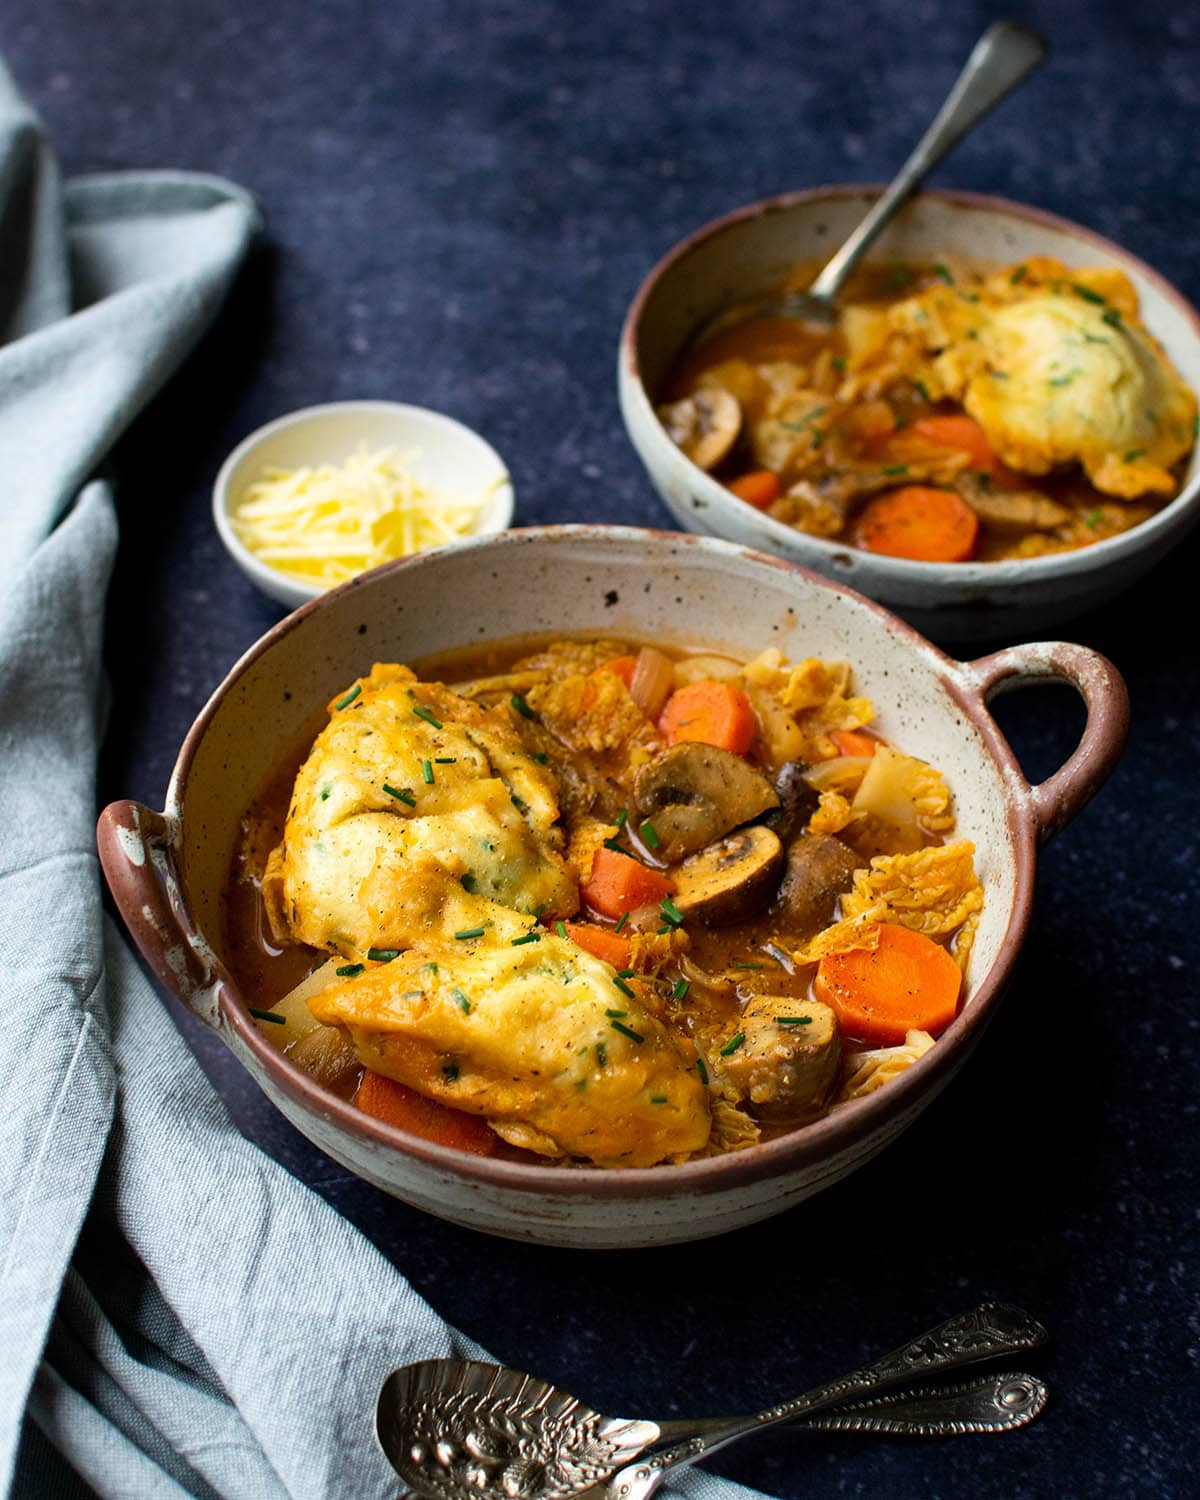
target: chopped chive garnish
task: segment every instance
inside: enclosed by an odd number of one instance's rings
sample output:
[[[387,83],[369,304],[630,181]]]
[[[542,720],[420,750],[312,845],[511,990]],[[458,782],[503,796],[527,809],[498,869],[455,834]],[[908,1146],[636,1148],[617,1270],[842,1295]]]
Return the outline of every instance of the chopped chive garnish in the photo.
[[[415,715],[436,729],[442,729],[443,725],[428,708],[420,704],[415,704],[412,711]]]
[[[408,999],[413,998],[424,998],[424,992],[419,989],[414,989],[403,993],[402,998]]]
[[[660,904],[660,911],[666,922],[673,926],[680,926],[684,920],[684,916],[674,903],[670,896],[664,898]]]
[[[374,962],[387,963],[392,961],[399,956],[400,950],[388,948],[376,948],[372,947],[367,950],[367,958]]]
[[[464,890],[471,894],[476,893],[477,887],[477,879],[473,873],[467,872],[462,875],[460,882]]]
[[[535,919],[540,919],[548,904],[548,902],[542,902],[533,908],[532,915]]]
[[[847,362],[844,356],[836,356],[831,359],[831,365],[834,370],[843,371],[846,367]]]
[[[510,941],[512,946],[520,946],[540,941],[540,932],[532,931]]]
[[[453,934],[455,940],[469,940],[477,938],[483,935],[485,931],[484,926],[480,926],[458,931]]]
[[[920,379],[913,382],[915,388],[922,399],[928,403],[931,399],[928,390],[924,383]]]
[[[1055,377],[1049,379],[1048,384],[1053,387],[1064,387],[1070,384],[1081,372],[1080,368],[1075,368],[1063,376]]]
[[[676,980],[672,989],[672,995],[674,999],[681,1000],[685,998],[690,988],[690,982],[685,978],[681,977]]]
[[[614,977],[613,982],[616,987],[624,994],[631,998],[636,998],[636,993],[624,980],[618,977]]]
[[[533,711],[524,698],[518,694],[514,694],[510,699],[510,703],[513,709],[522,716],[528,719],[533,719],[535,716]]]
[[[603,840],[603,846],[615,852],[624,854],[627,852],[616,837],[610,837]]]
[[[330,783],[322,787],[320,791],[320,799],[323,801],[328,800],[332,790],[332,784]]]
[[[738,962],[734,964],[735,968],[741,970],[761,970],[766,966],[761,963],[755,962]]]
[[[1012,273],[1010,279],[1011,284],[1016,285],[1023,281],[1027,273],[1027,267],[1024,265],[1020,265]]]
[[[1123,460],[1126,463],[1131,463],[1145,456],[1147,450],[1143,448],[1131,450],[1123,455]]]
[[[258,1009],[253,1007],[248,1007],[250,1015],[260,1020],[276,1024],[286,1024],[286,1017],[269,1010]]]
[[[627,808],[622,808],[616,815],[615,820],[615,824],[618,830],[624,828],[628,817],[628,812]]]
[[[667,1096],[659,1095],[650,1096],[649,1103],[657,1105],[666,1104],[668,1100]]]
[[[727,1043],[720,1050],[722,1056],[730,1056],[740,1048],[745,1041],[745,1032],[739,1032]]]
[[[627,909],[621,916],[615,925],[614,932],[619,933],[626,924],[629,918],[630,913]]]
[[[619,1020],[614,1019],[610,1021],[610,1025],[614,1030],[619,1032],[638,1044],[643,1044],[645,1037]]]
[[[607,1050],[605,1042],[600,1042],[595,1045],[596,1062],[598,1067],[602,1068],[606,1066],[607,1062]]]
[[[434,784],[434,774],[432,764],[430,760],[426,758],[421,760],[423,780],[427,784]]]
[[[447,1080],[452,1082],[457,1080],[460,1075],[460,1070],[458,1064],[451,1062],[443,1065],[442,1070],[443,1075]]]
[[[544,752],[534,752],[531,757],[538,763],[542,765],[548,764],[549,756]]]
[[[345,709],[360,696],[362,691],[361,685],[356,684],[351,690],[335,703],[335,711]]]
[[[940,262],[936,262],[933,267],[934,273],[943,281],[948,284],[954,284],[954,277],[946,266]]]
[[[422,967],[435,975],[440,971],[437,962],[432,961]]]
[[[469,1014],[472,1008],[470,1000],[460,988],[454,987],[451,991],[452,996],[455,1000],[464,1014]]]
[[[364,969],[364,965],[360,963],[352,963],[336,968],[335,973],[337,977],[352,978],[362,973]]]
[[[1105,298],[1091,289],[1078,283],[1072,283],[1072,290],[1083,299],[1093,304],[1104,305],[1106,300]]]
[[[893,284],[899,288],[909,283],[910,278],[910,273],[907,267],[899,265],[893,268],[891,279]]]
[[[510,793],[510,801],[519,814],[523,816],[528,812],[528,804],[514,793]]]
[[[636,971],[632,968],[624,968],[617,971],[617,977],[625,979],[628,978],[633,977]]]
[[[808,1025],[812,1023],[812,1016],[787,1016],[775,1018],[778,1024],[787,1026],[796,1025]]]
[[[1101,522],[1103,518],[1101,510],[1097,508],[1086,513],[1083,518],[1085,524],[1091,529],[1095,529]]]
[[[1115,328],[1121,328],[1121,319],[1120,314],[1116,308],[1108,307],[1102,315],[1102,320],[1107,324]]]
[[[623,1018],[629,1014],[626,1010],[611,1009],[606,1009],[606,1016],[610,1019],[615,1019]]]
[[[558,935],[563,938],[569,938],[569,934],[564,922],[561,919],[555,922],[555,930]]]
[[[656,935],[663,935],[671,932],[673,929],[669,923],[665,923],[656,930]]]
[[[658,848],[660,843],[660,839],[652,823],[648,820],[641,823],[639,831],[641,837],[648,847],[652,849]]]
[[[893,476],[904,475],[908,473],[908,465],[898,464],[900,465],[894,465],[882,466],[880,473],[886,476]]]
[[[399,801],[411,807],[416,807],[416,802],[415,797],[407,790],[403,790],[397,789],[384,782],[382,789],[384,793]]]
[[[823,438],[823,434],[819,431],[814,431],[810,445],[810,449],[815,450],[820,448]]]
[[[457,757],[451,756],[447,757],[438,757],[434,758],[434,764],[449,764],[456,763]]]
[[[696,1071],[701,1082],[706,1086],[709,1082],[709,1076],[707,1067],[703,1057],[698,1056],[696,1062]]]

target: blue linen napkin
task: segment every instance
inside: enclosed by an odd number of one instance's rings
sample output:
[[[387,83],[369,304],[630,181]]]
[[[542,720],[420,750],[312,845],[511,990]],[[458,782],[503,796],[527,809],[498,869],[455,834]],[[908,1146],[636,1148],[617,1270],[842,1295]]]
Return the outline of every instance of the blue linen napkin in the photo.
[[[117,538],[109,486],[92,478],[115,439],[179,364],[216,314],[256,227],[255,205],[240,189],[217,179],[164,171],[60,182],[39,125],[0,64],[0,492],[5,529],[0,565],[0,981],[7,1056],[0,1087],[0,1496],[274,1499],[394,1496],[398,1485],[373,1443],[370,1418],[381,1377],[408,1359],[481,1352],[438,1317],[356,1230],[240,1135],[102,907],[94,837],[95,764],[102,717],[101,643],[105,594]],[[689,1495],[730,1500],[750,1492],[696,1472],[684,1482]]]

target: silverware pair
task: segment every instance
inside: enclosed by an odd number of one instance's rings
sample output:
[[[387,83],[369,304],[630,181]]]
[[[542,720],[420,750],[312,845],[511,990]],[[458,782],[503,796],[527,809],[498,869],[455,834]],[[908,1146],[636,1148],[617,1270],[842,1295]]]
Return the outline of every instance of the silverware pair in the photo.
[[[425,1500],[648,1500],[672,1470],[692,1465],[751,1433],[784,1423],[809,1429],[931,1436],[1010,1431],[1038,1416],[1047,1398],[1046,1386],[1034,1376],[1012,1371],[946,1386],[907,1387],[912,1380],[1039,1347],[1047,1341],[1046,1329],[1022,1309],[999,1303],[986,1303],[941,1324],[908,1343],[838,1379],[750,1416],[667,1422],[606,1417],[549,1383],[497,1365],[465,1360],[428,1360],[393,1371],[383,1383],[376,1409],[376,1438],[398,1475]]]

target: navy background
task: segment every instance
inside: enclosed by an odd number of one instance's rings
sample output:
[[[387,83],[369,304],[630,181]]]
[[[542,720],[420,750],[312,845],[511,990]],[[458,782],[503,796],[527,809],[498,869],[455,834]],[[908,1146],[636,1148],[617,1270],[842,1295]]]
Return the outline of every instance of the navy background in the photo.
[[[260,422],[306,403],[361,396],[429,403],[477,426],[510,461],[521,523],[587,519],[667,524],[619,426],[614,351],[622,312],[649,266],[685,231],[742,201],[790,187],[887,177],[925,126],[993,6],[967,3],[671,3],[288,3],[284,0],[5,0],[0,48],[45,117],[67,174],[169,165],[228,174],[256,194],[268,226],[216,329],[117,455],[123,537],[108,642],[115,701],[100,790],[160,805],[175,752],[193,716],[230,664],[279,614],[234,571],[211,528],[208,490],[224,454]],[[1037,912],[1015,986],[980,1055],[902,1141],[851,1179],[778,1219],[714,1242],[653,1252],[570,1253],[492,1240],[435,1221],[377,1194],[319,1155],[274,1112],[219,1046],[181,1019],[242,1128],[355,1222],[440,1310],[501,1357],[561,1381],[605,1410],[660,1415],[737,1411],[801,1389],[987,1295],[1020,1301],[1052,1326],[1052,1408],[1023,1435],[932,1444],[811,1436],[765,1438],[721,1458],[721,1470],[781,1496],[1175,1496],[1193,1493],[1189,1446],[1196,1427],[1195,1208],[1198,726],[1194,541],[1119,603],[1064,632],[1108,652],[1128,676],[1136,716],[1128,755],[1099,800],[1045,852]],[[942,168],[940,182],[1009,195],[1071,216],[1125,243],[1200,301],[1195,222],[1200,201],[1200,15],[1192,6],[1048,3],[1010,7],[1051,36],[1052,61]],[[1081,713],[1066,691],[1005,698],[996,710],[1035,779],[1061,763],[1077,736]]]

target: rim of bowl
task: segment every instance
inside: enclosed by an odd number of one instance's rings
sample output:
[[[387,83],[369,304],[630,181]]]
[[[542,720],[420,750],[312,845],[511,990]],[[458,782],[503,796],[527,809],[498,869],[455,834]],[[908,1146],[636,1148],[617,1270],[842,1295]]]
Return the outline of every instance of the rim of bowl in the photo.
[[[937,583],[945,578],[963,585],[996,584],[1039,577],[1070,576],[1091,572],[1151,544],[1161,533],[1178,529],[1200,506],[1200,467],[1173,498],[1150,518],[1119,534],[1073,550],[1036,557],[985,562],[937,563],[864,552],[873,570],[883,577]],[[878,197],[886,186],[872,183],[836,183],[775,195],[746,204],[707,222],[676,243],[655,264],[640,285],[626,315],[619,342],[621,360],[662,439],[664,450],[684,457],[662,430],[641,374],[636,338],[644,310],[665,275],[706,241],[750,219],[784,212],[799,205],[853,197]],[[912,200],[933,199],[953,207],[985,210],[1073,236],[1136,269],[1184,319],[1200,346],[1200,312],[1174,284],[1137,255],[1092,229],[1045,209],[999,196],[966,190],[931,188],[915,193]],[[768,515],[757,513],[769,533],[791,547],[812,547],[816,558],[847,551],[847,543],[803,533]],[[682,459],[705,486],[711,505],[743,505],[710,475]]]
[[[464,539],[494,535],[511,528],[515,502],[513,484],[508,464],[488,440],[461,420],[429,407],[380,399],[364,399],[315,404],[281,415],[253,430],[234,447],[221,465],[212,488],[213,520],[221,540],[233,560],[254,583],[278,600],[281,585],[297,600],[310,601],[332,592],[332,588],[308,583],[262,561],[239,539],[232,525],[230,482],[236,468],[262,441],[285,429],[306,424],[327,415],[354,412],[404,414],[468,437],[492,456],[502,477],[492,500],[493,517],[467,534]],[[436,550],[424,547],[422,554]]]
[[[308,602],[269,630],[233,665],[188,730],[171,775],[164,814],[171,830],[169,855],[181,888],[176,918],[186,939],[206,957],[217,986],[216,1028],[228,1027],[293,1103],[374,1144],[389,1147],[428,1166],[498,1188],[611,1199],[655,1197],[670,1188],[706,1193],[738,1186],[825,1158],[871,1135],[883,1118],[904,1113],[907,1105],[948,1078],[957,1059],[966,1057],[986,1026],[1015,964],[1032,912],[1037,839],[1031,804],[1015,790],[1028,785],[1016,757],[979,694],[971,691],[954,660],[882,605],[799,564],[718,538],[645,528],[583,524],[521,528],[465,540],[444,549],[393,560]],[[632,1168],[583,1167],[507,1161],[475,1156],[424,1140],[365,1114],[326,1089],[272,1045],[253,1022],[239,986],[211,943],[198,931],[187,908],[178,832],[188,776],[198,747],[227,692],[253,663],[334,598],[415,566],[436,565],[437,556],[466,550],[518,548],[541,541],[559,545],[609,539],[643,546],[662,542],[734,558],[794,575],[807,584],[845,596],[866,609],[928,663],[980,735],[984,750],[1011,790],[1005,811],[1015,877],[1013,905],[995,959],[971,990],[970,1000],[932,1048],[888,1085],[817,1120],[741,1151],[681,1163]]]

